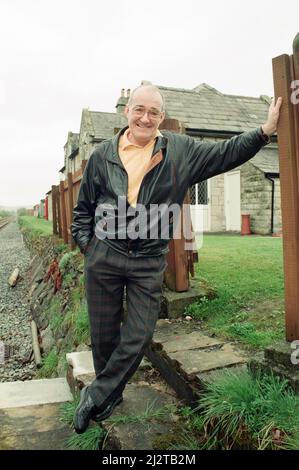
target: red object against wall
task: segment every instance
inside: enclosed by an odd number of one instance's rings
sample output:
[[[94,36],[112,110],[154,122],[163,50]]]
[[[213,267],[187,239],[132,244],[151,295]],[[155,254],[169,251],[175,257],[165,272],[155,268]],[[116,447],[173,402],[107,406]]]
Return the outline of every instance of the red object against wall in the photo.
[[[45,201],[45,206],[44,219],[48,220],[48,196],[46,196]]]
[[[249,235],[251,234],[250,223],[250,215],[248,214],[242,214],[242,216],[241,235]]]

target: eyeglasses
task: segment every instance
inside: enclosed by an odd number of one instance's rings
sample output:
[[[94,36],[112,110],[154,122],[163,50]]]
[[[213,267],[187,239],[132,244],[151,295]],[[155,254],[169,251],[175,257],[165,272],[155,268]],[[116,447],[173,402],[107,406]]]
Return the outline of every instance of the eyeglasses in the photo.
[[[136,116],[140,117],[144,116],[144,115],[146,112],[149,118],[154,120],[159,118],[161,116],[161,112],[163,112],[156,109],[153,109],[147,110],[143,107],[141,106],[137,106],[133,108],[133,112]]]

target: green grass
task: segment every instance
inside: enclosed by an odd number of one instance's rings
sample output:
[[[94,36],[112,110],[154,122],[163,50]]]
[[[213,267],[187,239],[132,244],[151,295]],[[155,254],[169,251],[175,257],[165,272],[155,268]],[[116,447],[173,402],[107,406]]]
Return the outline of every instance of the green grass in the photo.
[[[74,434],[67,439],[66,444],[66,448],[72,450],[100,450],[101,446],[101,442],[102,442],[104,438],[106,433],[102,427],[97,425],[88,428],[82,435]]]
[[[65,444],[65,449],[78,450],[99,450],[100,447],[105,437],[106,433],[99,425],[94,425],[86,430],[84,434],[73,434],[66,439]],[[76,409],[79,403],[80,398],[80,394],[76,393],[74,397],[74,401],[65,403],[60,407],[60,417],[61,421],[66,422],[69,426],[73,428],[73,417]]]
[[[64,313],[62,323],[68,325],[68,327],[73,329],[73,342],[74,346],[84,343],[89,339],[90,331],[89,319],[88,314],[86,298],[84,296],[84,285],[80,285],[73,289],[71,293],[70,300],[68,308]]]
[[[109,434],[109,430],[108,432],[98,425],[93,426],[88,428],[84,434],[80,435],[73,435],[67,439],[65,445],[67,449],[88,450],[97,450],[100,448],[105,448],[106,440]],[[155,410],[155,400],[154,402],[149,403],[143,413],[126,415],[117,417],[113,416],[107,419],[106,422],[113,426],[124,424],[144,423],[151,420],[160,420],[168,416],[177,409],[172,404]],[[60,409],[60,419],[73,427],[73,418],[75,410],[78,405],[80,397],[79,393],[76,393],[73,402],[64,403]]]
[[[51,328],[54,333],[57,329],[62,323],[64,319],[64,315],[61,312],[61,308],[60,304],[61,298],[59,294],[56,294],[51,300],[51,301],[48,307],[45,311],[46,316],[48,317]]]
[[[283,299],[284,293],[282,251],[282,240],[278,238],[253,236],[249,237],[243,237],[236,235],[204,235],[203,246],[199,251],[199,262],[196,266],[196,278],[205,280],[216,289],[217,297],[212,300],[205,299],[188,307],[186,313],[197,319],[202,320],[206,328],[215,333],[231,339],[236,339],[253,348],[261,348],[283,337],[284,329],[284,322]]]
[[[72,402],[66,402],[61,405],[60,410],[60,419],[64,422],[72,426],[74,413],[78,405],[80,400],[80,393],[76,391],[73,398],[74,398]]]
[[[66,275],[65,273],[62,279],[62,287],[65,288],[70,288],[72,285],[74,281],[74,275],[71,273],[67,273]]]
[[[74,331],[74,340],[76,344],[84,343],[88,339],[90,332],[88,313],[87,307],[87,303],[84,298],[75,308]]]
[[[79,251],[75,250],[74,251],[68,252],[63,255],[59,263],[59,267],[62,273],[68,272],[68,271],[72,266],[72,262],[77,255]]]
[[[123,424],[143,422],[148,421],[154,419],[158,420],[170,415],[171,413],[175,411],[175,407],[172,405],[166,405],[160,408],[155,408],[155,400],[149,403],[148,403],[144,412],[137,414],[133,414],[109,418],[109,423],[114,425]]]
[[[3,218],[4,218],[14,215],[14,213],[9,211],[4,210],[0,210],[0,219]]]
[[[31,231],[33,235],[40,236],[48,236],[53,234],[53,226],[51,221],[50,221],[32,216],[20,216],[19,221],[21,228]]]
[[[56,377],[56,370],[58,363],[58,357],[57,353],[54,348],[46,357],[42,359],[42,367],[39,369],[37,374],[38,378],[50,378],[54,376],[55,375]]]
[[[229,449],[233,448],[242,449],[299,449],[299,397],[287,387],[287,382],[273,375],[253,376],[247,371],[232,372],[227,370],[215,376],[213,382],[207,383],[205,392],[199,403],[198,408],[189,412],[190,423],[190,430],[201,434],[200,449]]]

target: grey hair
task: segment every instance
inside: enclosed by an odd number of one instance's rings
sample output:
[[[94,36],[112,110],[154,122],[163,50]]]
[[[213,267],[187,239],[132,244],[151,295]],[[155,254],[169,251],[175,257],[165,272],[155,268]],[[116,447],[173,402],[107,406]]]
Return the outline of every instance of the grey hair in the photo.
[[[143,84],[137,87],[131,92],[127,105],[130,106],[132,105],[133,98],[135,93],[137,90],[146,88],[152,91],[157,93],[161,96],[162,100],[162,107],[161,111],[163,112],[165,109],[165,102],[164,97],[158,87],[154,85],[150,84]]]

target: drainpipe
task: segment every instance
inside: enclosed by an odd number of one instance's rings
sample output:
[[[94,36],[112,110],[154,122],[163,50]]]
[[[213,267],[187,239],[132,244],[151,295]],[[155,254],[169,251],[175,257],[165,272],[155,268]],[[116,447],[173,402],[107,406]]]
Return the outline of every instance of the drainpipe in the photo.
[[[266,173],[265,176],[271,183],[272,187],[271,202],[271,228],[270,232],[273,236],[274,230],[274,198],[275,186],[275,182],[273,178],[278,178],[279,176],[279,174],[273,173]]]

